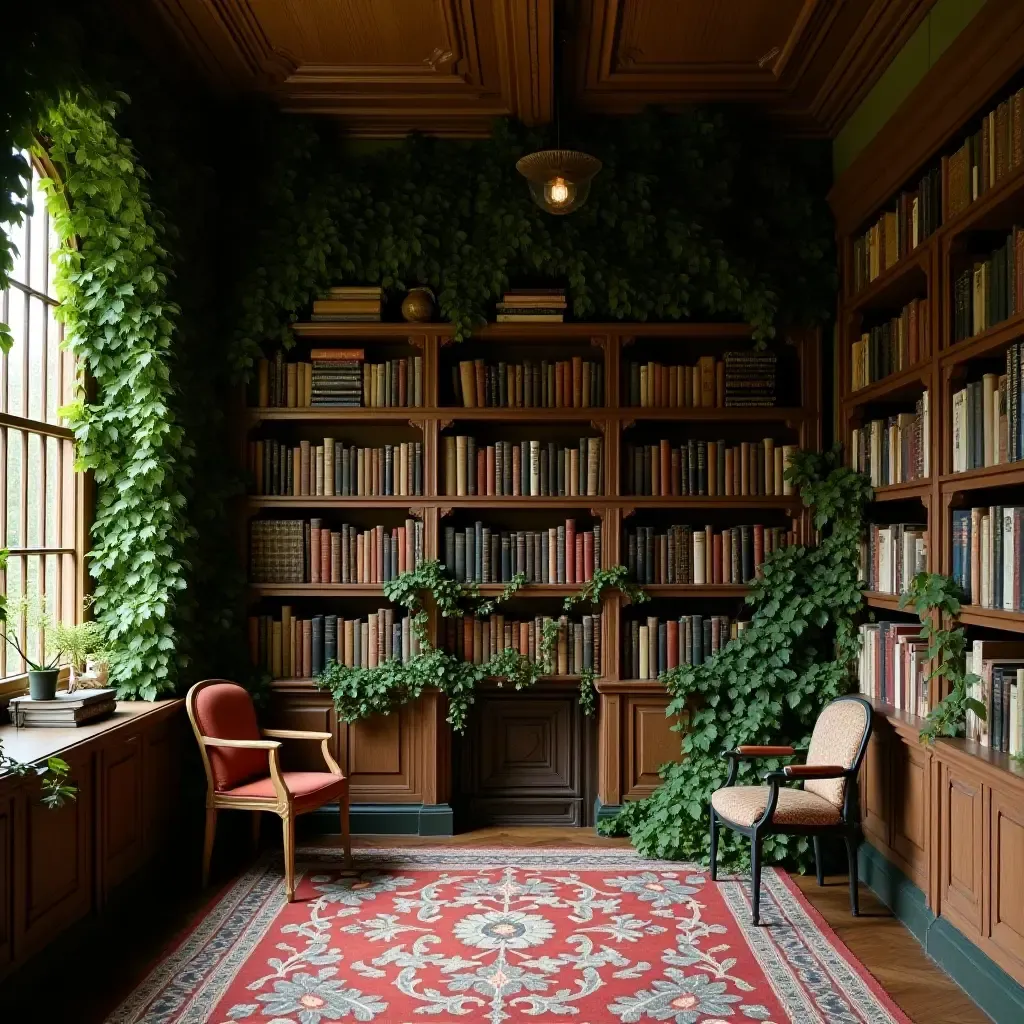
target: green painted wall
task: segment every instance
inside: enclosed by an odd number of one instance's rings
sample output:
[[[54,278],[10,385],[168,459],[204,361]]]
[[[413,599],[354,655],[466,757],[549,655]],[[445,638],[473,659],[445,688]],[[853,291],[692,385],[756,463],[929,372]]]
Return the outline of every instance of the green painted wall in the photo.
[[[930,12],[836,136],[833,147],[834,172],[837,176],[849,166],[857,155],[869,142],[984,4],[987,0],[937,0]],[[991,0],[997,4],[1005,0]]]

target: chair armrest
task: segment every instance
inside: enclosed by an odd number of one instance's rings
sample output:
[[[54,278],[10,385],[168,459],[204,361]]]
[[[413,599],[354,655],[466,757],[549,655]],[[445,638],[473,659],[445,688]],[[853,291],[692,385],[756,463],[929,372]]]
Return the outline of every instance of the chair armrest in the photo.
[[[850,774],[852,770],[836,765],[788,765],[783,770],[784,775],[788,778],[839,778]]]
[[[281,746],[280,742],[272,740],[256,740],[230,739],[202,736],[202,741],[205,746],[248,749],[278,750]]]
[[[741,745],[736,748],[735,753],[745,757],[761,757],[792,756],[796,752],[794,747],[786,745]]]
[[[302,739],[322,741],[323,740],[329,740],[333,738],[331,733],[327,732],[285,729],[264,729],[260,731],[264,737],[268,737],[278,739]]]

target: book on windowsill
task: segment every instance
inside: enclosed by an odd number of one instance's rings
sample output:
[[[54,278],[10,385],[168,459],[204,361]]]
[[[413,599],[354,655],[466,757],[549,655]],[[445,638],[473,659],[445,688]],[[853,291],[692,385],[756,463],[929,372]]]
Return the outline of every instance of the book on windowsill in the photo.
[[[12,699],[9,703],[10,714],[16,727],[75,727],[104,718],[115,711],[116,691],[112,688],[92,690],[60,691],[52,701],[38,701],[25,696]]]

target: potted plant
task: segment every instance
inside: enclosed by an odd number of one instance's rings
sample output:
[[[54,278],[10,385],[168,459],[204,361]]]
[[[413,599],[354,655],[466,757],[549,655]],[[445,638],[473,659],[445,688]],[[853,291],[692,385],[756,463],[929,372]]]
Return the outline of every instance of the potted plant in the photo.
[[[108,661],[105,630],[101,624],[95,621],[87,621],[77,624],[56,623],[47,634],[48,640],[52,637],[52,647],[61,650],[66,654],[70,671],[68,691],[73,692],[77,689],[103,688],[108,684]]]

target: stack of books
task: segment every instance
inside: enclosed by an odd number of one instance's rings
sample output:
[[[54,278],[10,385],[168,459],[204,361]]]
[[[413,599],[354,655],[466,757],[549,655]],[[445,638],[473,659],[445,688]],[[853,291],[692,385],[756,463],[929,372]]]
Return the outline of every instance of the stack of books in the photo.
[[[256,494],[290,496],[417,496],[423,495],[422,442],[403,442],[378,448],[357,448],[327,437],[321,446],[304,439],[296,447],[271,439],[248,442],[250,467]]]
[[[928,356],[928,303],[926,299],[915,299],[902,308],[899,315],[873,327],[862,333],[860,340],[853,343],[851,354],[851,390],[856,391],[886,377],[915,365]]]
[[[602,362],[573,357],[567,360],[551,361],[546,359],[516,363],[497,362],[488,364],[483,359],[465,360],[452,367],[452,381],[456,404],[469,408],[499,407],[508,408],[595,408],[603,405],[603,366]]]
[[[983,607],[1013,611],[1024,610],[1021,589],[1021,563],[1024,558],[1024,506],[992,506],[952,511],[952,575],[964,591],[968,602]]]
[[[406,663],[420,652],[410,614],[396,620],[393,608],[382,608],[363,619],[347,620],[335,614],[321,614],[302,619],[296,618],[290,605],[283,605],[278,620],[269,615],[249,616],[248,621],[248,638],[252,665],[275,678],[308,678],[317,676],[329,662],[335,661],[349,667],[375,667],[388,659]]]
[[[378,526],[363,530],[345,523],[337,531],[324,526],[320,518],[307,520],[253,520],[251,526],[250,572],[252,583],[287,583],[378,584],[393,580],[401,573],[415,569],[423,559],[424,531],[423,522],[408,518],[403,526],[390,528]]]
[[[1024,89],[1019,89],[984,116],[978,131],[966,138],[962,146],[950,156],[948,163],[948,213],[952,218],[1024,163],[1024,134],[1021,129],[1024,118]]]
[[[1024,642],[1012,641],[974,640],[968,655],[968,669],[980,678],[971,687],[971,695],[985,706],[986,716],[982,718],[969,709],[966,716],[966,730],[967,738],[992,749],[1015,755],[1024,753]]]
[[[921,624],[883,621],[860,626],[862,645],[859,660],[859,692],[921,717],[926,717],[930,709],[930,693],[927,662],[927,645],[921,638]]]
[[[978,334],[1024,310],[1024,229],[1015,226],[1001,246],[974,259],[972,266],[958,275],[953,284],[953,325],[954,341],[959,341]]]
[[[623,672],[628,679],[657,679],[661,673],[671,670],[682,664],[700,665],[720,650],[746,626],[747,622],[737,622],[724,615],[705,616],[694,614],[675,619],[663,620],[656,617],[629,621],[623,632]]]
[[[311,393],[311,407],[360,407],[363,399],[363,362],[366,354],[363,349],[318,348],[312,350]]]
[[[528,620],[510,619],[501,614],[494,614],[487,618],[466,615],[461,621],[453,618],[445,619],[444,650],[475,666],[484,664],[503,649],[512,648],[535,664],[542,662],[544,625],[552,621],[550,617],[539,616]],[[563,616],[557,619],[558,629],[555,646],[550,656],[550,662],[542,668],[546,673],[561,675],[577,675],[590,668],[600,675],[601,629],[601,615],[584,615],[578,623]]]
[[[559,323],[563,321],[567,304],[564,289],[556,288],[536,288],[532,289],[512,289],[505,293],[502,301],[496,305],[497,323]]]
[[[575,520],[567,519],[564,524],[544,530],[502,531],[485,526],[480,521],[466,528],[444,527],[444,564],[458,582],[508,583],[516,573],[524,573],[531,584],[581,584],[591,579],[595,566],[600,567],[601,551],[601,524],[596,522],[590,531],[577,530]]]
[[[935,166],[924,173],[915,190],[901,192],[896,201],[896,209],[884,213],[860,236],[853,239],[853,285],[855,293],[875,279],[914,249],[941,225],[941,206],[942,178],[941,167]]]
[[[898,524],[886,525],[870,524],[867,531],[867,538],[861,544],[860,573],[868,590],[889,594],[902,594],[907,590],[914,576],[927,570],[927,530],[925,524]]]
[[[702,528],[685,525],[667,527],[667,532],[656,532],[655,527],[642,527],[627,531],[625,536],[626,564],[632,578],[641,584],[656,585],[671,584],[692,585],[748,583],[758,573],[766,555],[775,550],[796,543],[795,534],[783,527],[768,527],[758,524],[728,527],[716,533],[711,525]]]
[[[445,435],[443,439],[444,450],[445,492],[446,496],[600,496],[604,489],[603,439],[599,437],[582,437],[571,447],[558,447],[554,441],[544,443],[539,440],[499,441],[492,445],[479,445],[474,437]]]
[[[105,718],[114,712],[116,704],[116,689],[108,688],[57,692],[56,699],[49,701],[36,701],[27,696],[14,698],[8,703],[13,724],[18,727],[39,727],[62,728],[76,727]]]
[[[772,407],[776,405],[776,353],[768,351],[751,350],[724,353],[724,371],[725,407],[739,408],[744,407]]]
[[[377,322],[381,321],[382,299],[382,289],[378,286],[356,286],[354,287],[332,287],[325,298],[314,301],[311,319],[315,322]]]
[[[882,419],[872,420],[851,432],[851,467],[867,475],[873,487],[904,483],[927,478],[930,472],[929,452],[930,438],[929,394],[926,390],[917,402],[913,413],[902,413]]]
[[[696,365],[668,364],[652,361],[644,363],[631,361],[627,362],[623,380],[623,400],[628,406],[658,408],[725,407],[725,363],[711,355],[699,356]]]
[[[769,438],[758,442],[744,442],[730,447],[725,441],[689,440],[677,445],[668,439],[639,445],[628,442],[624,445],[625,462],[624,466],[623,493],[638,496],[727,496],[788,495],[792,493],[792,484],[785,476],[785,470],[798,447],[794,445],[778,445]]]

